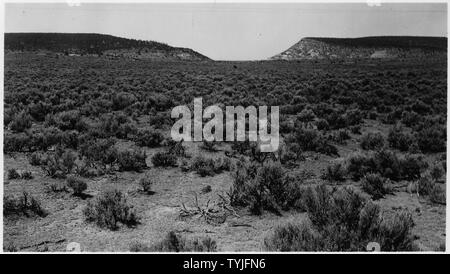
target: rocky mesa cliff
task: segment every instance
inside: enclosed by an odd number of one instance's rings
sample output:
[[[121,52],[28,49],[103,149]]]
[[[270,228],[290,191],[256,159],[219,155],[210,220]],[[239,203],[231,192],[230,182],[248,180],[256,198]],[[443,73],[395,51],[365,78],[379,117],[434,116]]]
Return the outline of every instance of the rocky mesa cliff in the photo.
[[[317,38],[313,37],[300,39],[300,41],[285,51],[270,58],[272,60],[306,60],[329,59],[380,59],[437,58],[444,58],[446,61],[447,51],[447,37],[427,37],[405,36],[377,36],[375,37],[349,38]]]

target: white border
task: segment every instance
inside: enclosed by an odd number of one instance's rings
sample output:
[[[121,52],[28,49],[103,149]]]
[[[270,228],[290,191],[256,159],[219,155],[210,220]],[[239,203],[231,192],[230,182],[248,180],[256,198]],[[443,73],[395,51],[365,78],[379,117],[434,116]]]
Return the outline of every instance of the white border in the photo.
[[[208,3],[212,4],[225,3],[271,3],[275,4],[290,3],[367,3],[369,4],[378,3],[448,3],[448,0],[435,0],[431,1],[421,0],[395,0],[385,1],[369,0],[365,1],[351,0],[323,0],[319,1],[309,0],[284,0],[280,1],[272,0],[133,0],[129,1],[121,0],[60,0],[2,0],[0,7],[1,20],[0,27],[2,34],[4,33],[5,8],[4,10],[5,3],[66,3],[69,5],[80,3],[126,3],[130,4],[147,3]],[[3,122],[4,79],[4,35],[1,36],[0,41],[0,94],[2,102],[0,109],[0,179],[1,185],[0,190],[0,194],[3,202],[3,180],[4,176],[3,153]],[[213,254],[406,254],[440,254],[443,252],[426,251],[404,252],[379,252],[375,253],[361,252],[291,252],[287,253],[281,252],[264,252],[216,252]],[[448,214],[450,206],[448,202],[450,191],[447,185],[446,187],[447,194],[446,213],[446,249],[445,253],[450,253],[450,238],[449,234],[450,230],[448,223],[450,219]],[[450,60],[448,53],[447,56],[447,141],[450,131],[449,127],[448,110],[450,109],[449,82],[450,73],[448,65]],[[0,220],[1,224],[0,229],[0,236],[1,253],[3,253],[3,205],[0,208]],[[146,253],[116,252],[79,252],[85,254],[148,254]],[[446,186],[449,180],[449,172],[450,164],[448,158],[447,163]],[[12,254],[19,254],[23,253],[32,254],[43,254],[40,252],[18,252]],[[49,254],[74,254],[65,252],[49,252]],[[155,254],[172,254],[176,256],[177,253],[165,252],[159,252]],[[200,252],[187,252],[181,254],[205,254]],[[449,155],[450,150],[448,140],[447,142],[447,150],[446,155]],[[449,28],[448,13],[447,15],[447,33]],[[151,255],[156,253],[147,253]]]

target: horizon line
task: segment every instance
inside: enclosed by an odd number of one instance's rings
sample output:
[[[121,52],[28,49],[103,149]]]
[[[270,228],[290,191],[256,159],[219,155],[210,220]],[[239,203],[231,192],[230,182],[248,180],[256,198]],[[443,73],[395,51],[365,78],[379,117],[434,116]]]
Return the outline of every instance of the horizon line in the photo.
[[[88,32],[40,32],[28,31],[26,32],[4,32],[4,34],[80,34],[103,35],[110,36],[118,38],[125,39],[140,41],[145,42],[152,42],[166,45],[173,48],[182,49],[189,49],[198,53],[204,56],[212,61],[228,61],[232,62],[261,61],[269,61],[273,56],[268,57],[264,59],[249,59],[243,60],[221,59],[214,59],[208,56],[193,48],[182,46],[173,46],[168,43],[154,40],[148,40],[132,38],[125,37],[106,33]],[[373,35],[371,36],[345,37],[316,36],[308,36],[302,37],[295,43],[291,45],[291,47],[304,39],[319,39],[323,38],[334,39],[356,39],[376,37],[416,37],[439,38],[443,38],[448,39],[448,36],[438,36],[416,35]],[[286,51],[284,50],[274,56]]]

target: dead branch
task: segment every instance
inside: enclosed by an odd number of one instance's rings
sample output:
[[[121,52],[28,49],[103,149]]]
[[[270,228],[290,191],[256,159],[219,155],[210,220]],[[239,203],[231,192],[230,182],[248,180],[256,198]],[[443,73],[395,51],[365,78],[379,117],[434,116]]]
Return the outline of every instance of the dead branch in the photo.
[[[229,215],[233,215],[239,217],[232,207],[229,204],[224,197],[219,195],[220,201],[211,203],[211,200],[208,200],[204,206],[200,205],[199,203],[197,194],[194,194],[193,204],[191,207],[187,207],[184,203],[181,204],[180,213],[180,217],[185,218],[197,216],[199,218],[203,218],[207,223],[212,224],[220,224],[224,223]]]

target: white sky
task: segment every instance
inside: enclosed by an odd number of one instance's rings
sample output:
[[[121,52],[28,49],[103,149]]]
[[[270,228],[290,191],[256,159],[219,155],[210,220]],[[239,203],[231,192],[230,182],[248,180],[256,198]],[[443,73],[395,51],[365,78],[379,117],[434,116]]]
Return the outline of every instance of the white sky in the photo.
[[[447,36],[447,7],[446,3],[436,4],[384,4],[370,7],[366,4],[256,4],[182,4],[178,3],[160,4],[82,4],[78,6],[70,6],[66,4],[10,4],[5,5],[5,32],[50,32],[95,33],[109,34],[122,37],[163,42],[173,46],[189,47],[215,60],[248,60],[265,59],[283,51],[304,37],[310,36],[321,37],[355,37],[381,35]]]

